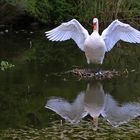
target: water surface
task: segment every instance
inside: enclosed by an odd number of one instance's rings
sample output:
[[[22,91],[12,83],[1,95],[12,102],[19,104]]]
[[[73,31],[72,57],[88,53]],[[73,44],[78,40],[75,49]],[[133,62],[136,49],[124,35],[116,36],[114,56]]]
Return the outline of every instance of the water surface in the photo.
[[[36,31],[33,33],[29,31],[22,31],[6,33],[0,36],[1,47],[0,48],[1,60],[5,60],[15,65],[14,68],[4,71],[0,71],[0,121],[1,137],[13,137],[13,133],[19,138],[23,138],[27,137],[29,139],[36,137],[36,131],[38,131],[38,137],[43,139],[48,138],[60,139],[65,137],[68,138],[77,138],[82,139],[80,136],[83,135],[83,139],[103,137],[103,138],[108,139],[107,135],[110,134],[110,137],[119,138],[135,139],[139,137],[140,131],[140,121],[139,117],[140,111],[140,72],[139,74],[140,66],[140,50],[139,45],[134,45],[123,43],[117,48],[115,48],[107,54],[103,65],[101,69],[114,69],[124,71],[126,68],[129,72],[127,76],[115,77],[113,79],[100,81],[94,80],[80,80],[76,78],[58,76],[55,74],[72,69],[76,67],[81,68],[89,67],[86,63],[85,56],[76,46],[72,41],[67,41],[69,42],[55,44],[47,41],[44,36],[43,31]],[[92,122],[92,118],[96,113],[99,116],[97,132],[94,132],[94,126]],[[51,99],[52,103],[48,109],[44,108]],[[21,131],[26,131],[23,137]],[[129,135],[126,134],[127,131]]]

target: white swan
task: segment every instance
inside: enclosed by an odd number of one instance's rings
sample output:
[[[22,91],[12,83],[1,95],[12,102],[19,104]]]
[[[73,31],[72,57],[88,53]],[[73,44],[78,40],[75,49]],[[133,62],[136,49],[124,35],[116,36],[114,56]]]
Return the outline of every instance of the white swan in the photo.
[[[99,28],[98,20],[99,19],[95,18],[93,20],[93,32],[90,36],[87,30],[75,19],[73,19],[68,22],[63,23],[59,26],[49,31],[45,32],[48,39],[54,41],[64,41],[69,39],[73,39],[81,50],[84,51],[87,59],[87,63],[93,63],[102,64],[103,62],[104,56],[106,52],[110,51],[119,40],[121,40],[132,43],[140,43],[140,32],[132,27],[128,24],[125,24],[119,21],[120,20],[115,20],[103,31],[101,35],[100,36],[98,32]]]

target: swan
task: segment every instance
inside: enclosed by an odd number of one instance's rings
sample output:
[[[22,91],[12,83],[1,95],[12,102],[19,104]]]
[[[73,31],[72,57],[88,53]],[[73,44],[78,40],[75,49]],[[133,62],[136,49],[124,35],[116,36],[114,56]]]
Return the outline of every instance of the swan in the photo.
[[[63,23],[57,27],[49,31],[45,32],[46,37],[50,40],[53,41],[64,41],[69,39],[73,39],[77,45],[81,50],[85,52],[85,54],[87,61],[88,64],[93,63],[98,64],[102,64],[104,59],[105,53],[111,50],[119,40],[132,43],[140,43],[140,31],[137,30],[128,24],[123,23],[117,19],[112,22],[102,33],[103,34],[99,35],[99,25],[98,18],[93,18],[93,32],[90,36],[87,30],[77,21],[79,20],[73,19],[71,20]]]

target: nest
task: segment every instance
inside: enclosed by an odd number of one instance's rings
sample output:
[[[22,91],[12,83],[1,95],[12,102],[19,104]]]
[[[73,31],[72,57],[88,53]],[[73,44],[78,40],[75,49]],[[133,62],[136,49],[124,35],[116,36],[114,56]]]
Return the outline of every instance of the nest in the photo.
[[[75,68],[77,69],[70,70],[66,72],[65,73],[65,74],[69,74],[75,77],[78,77],[80,79],[95,79],[99,80],[108,79],[112,79],[112,78],[117,76],[126,75],[128,74],[128,70],[127,69],[123,71],[109,70],[103,70],[96,72],[94,70],[90,69],[83,69]]]

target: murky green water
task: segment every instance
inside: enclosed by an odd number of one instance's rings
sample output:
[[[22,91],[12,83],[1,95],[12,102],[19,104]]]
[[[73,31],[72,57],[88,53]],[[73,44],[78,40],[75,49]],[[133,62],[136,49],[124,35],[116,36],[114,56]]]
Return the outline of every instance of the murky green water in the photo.
[[[44,37],[43,31],[37,31],[33,33],[29,31],[20,31],[16,32],[11,32],[0,36],[0,41],[1,45],[0,50],[0,56],[1,60],[6,60],[16,66],[14,68],[4,71],[0,71],[0,130],[0,137],[3,139],[61,139],[115,139],[113,140],[122,139],[139,139],[140,135],[140,118],[138,117],[140,113],[140,46],[121,43],[121,47],[116,48],[107,54],[103,65],[101,69],[110,69],[123,70],[127,69],[129,73],[126,75],[108,80],[96,81],[98,80],[79,80],[78,78],[74,78],[62,76],[58,76],[54,73],[60,73],[60,72],[72,69],[76,67],[83,68],[88,67],[83,53],[78,49],[74,43],[70,41],[56,44],[51,42],[50,44]],[[96,112],[100,114],[97,131],[94,131],[94,126],[92,122],[92,118],[90,115],[86,116],[90,111],[91,115],[94,111],[94,105]],[[45,108],[45,105],[51,100],[52,102],[49,109]],[[78,124],[72,124],[68,121],[78,121]],[[31,62],[27,61],[30,57],[33,61]],[[34,57],[33,53],[37,54],[37,57]],[[89,83],[90,87],[88,91],[87,87]],[[44,52],[48,54],[43,57]],[[117,127],[111,125],[121,125]]]

